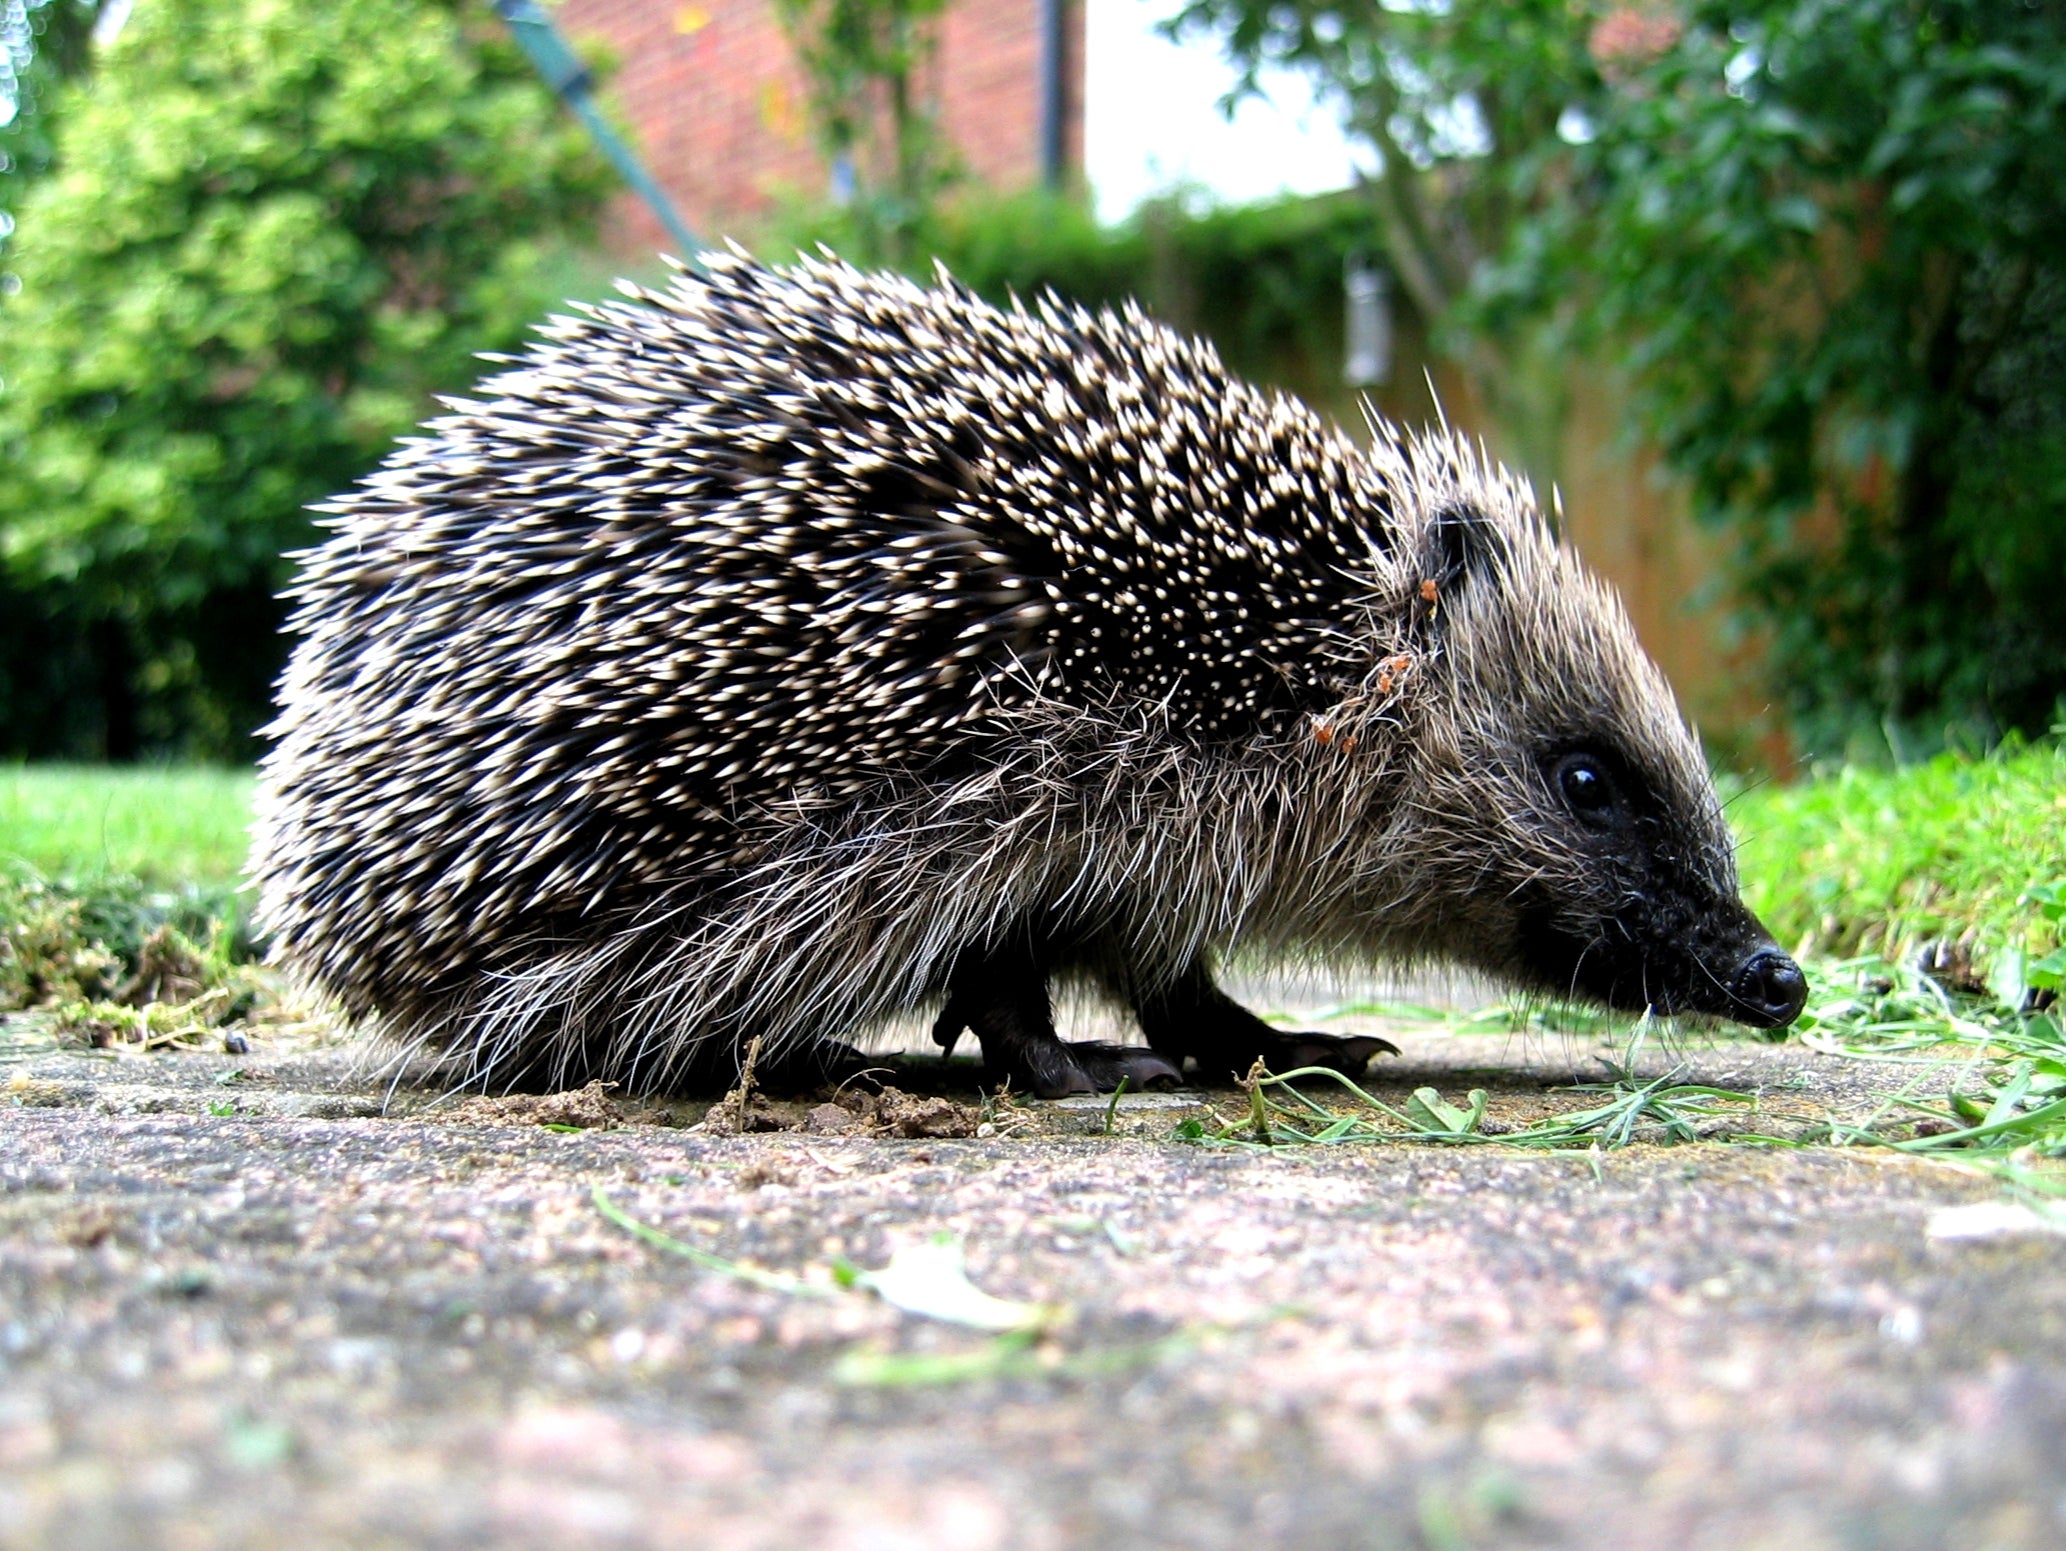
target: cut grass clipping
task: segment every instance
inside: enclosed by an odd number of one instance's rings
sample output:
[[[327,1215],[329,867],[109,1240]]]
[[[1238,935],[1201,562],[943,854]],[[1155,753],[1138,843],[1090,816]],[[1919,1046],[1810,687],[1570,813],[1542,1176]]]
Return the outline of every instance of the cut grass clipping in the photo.
[[[99,1024],[125,1043],[164,1044],[204,1025],[214,1027],[242,1018],[270,989],[254,976],[255,948],[235,903],[221,890],[156,891],[134,878],[102,878],[84,886],[61,884],[19,869],[0,872],[0,1012],[39,1007],[57,1013],[61,1025]]]
[[[1610,1067],[1608,1083],[1574,1085],[1566,1091],[1607,1096],[1599,1104],[1496,1133],[1486,1130],[1487,1092],[1472,1089],[1461,1106],[1446,1102],[1434,1087],[1418,1088],[1402,1109],[1375,1098],[1351,1079],[1327,1067],[1308,1067],[1273,1075],[1259,1061],[1241,1085],[1249,1096],[1245,1113],[1227,1120],[1186,1119],[1175,1128],[1171,1139],[1211,1146],[1263,1147],[1357,1143],[1494,1144],[1519,1148],[1560,1150],[1622,1147],[1636,1141],[1674,1142],[1695,1140],[1718,1121],[1729,1131],[1757,1105],[1755,1095],[1723,1088],[1678,1082],[1672,1073],[1646,1082],[1634,1078],[1632,1053],[1627,1066]],[[1314,1082],[1336,1085],[1355,1107],[1345,1112],[1323,1102],[1296,1084]]]
[[[2062,1029],[2058,996],[2066,975],[2066,948],[2020,963],[2015,978],[1993,986],[1951,985],[1918,967],[1869,956],[1824,968],[1801,1026],[1804,1043],[1827,1053],[1914,1069],[1914,1078],[1891,1086],[1884,1122],[1907,1123],[1911,1136],[1889,1140],[1880,1124],[1845,1130],[1836,1140],[1876,1142],[1906,1151],[1951,1154],[2026,1170],[2066,1156],[2066,1029]],[[2066,889],[2052,888],[2050,909],[2066,916]],[[2066,1176],[2054,1175],[2061,1193],[2066,1193]]]
[[[1865,1145],[1958,1158],[2034,1192],[2066,1198],[2066,1171],[2054,1166],[2066,1153],[2066,1031],[2059,1000],[2066,987],[2066,882],[2033,887],[2021,902],[2041,924],[2042,952],[2016,944],[1997,951],[1984,977],[1961,957],[1929,953],[1901,962],[1873,955],[1812,966],[1810,1001],[1796,1028],[1802,1043],[1825,1054],[1913,1069],[1913,1077],[1891,1084],[1882,1111],[1864,1124],[1830,1123],[1819,1135],[1761,1136],[1749,1124],[1756,1099],[1749,1093],[1677,1081],[1673,1072],[1645,1082],[1632,1075],[1646,1025],[1639,1023],[1623,1060],[1604,1083],[1576,1085],[1568,1091],[1603,1095],[1602,1103],[1488,1135],[1483,1090],[1472,1090],[1459,1106],[1422,1087],[1400,1108],[1385,1104],[1339,1073],[1316,1066],[1273,1075],[1258,1064],[1243,1084],[1249,1096],[1245,1114],[1216,1121],[1189,1119],[1177,1126],[1175,1139],[1208,1145],[1261,1146],[1396,1142],[1501,1145],[1535,1149],[1612,1148],[1639,1141],[1674,1143],[1718,1135],[1749,1143]],[[1499,1009],[1448,1018],[1451,1028],[1544,1016],[1532,1007],[1513,1014]],[[1334,1084],[1354,1106],[1345,1112],[1295,1085]]]
[[[275,989],[256,969],[257,951],[235,883],[244,861],[252,784],[250,772],[199,767],[0,766],[0,1012],[37,1008],[61,1042],[113,1049],[217,1048]],[[0,1041],[0,1061],[36,1054],[51,1035],[21,1037]]]
[[[1890,1086],[1887,1109],[1873,1124],[1835,1138],[1963,1159],[2046,1195],[2066,1191],[2055,1162],[2066,1154],[2066,1036],[2062,1036],[2061,995],[2066,989],[2066,744],[2056,739],[2039,745],[2009,744],[1984,759],[1950,755],[1893,771],[1851,767],[1792,787],[1758,789],[1731,804],[1747,899],[1773,930],[1807,962],[1812,994],[1798,1036],[1814,1049],[1913,1072]]]

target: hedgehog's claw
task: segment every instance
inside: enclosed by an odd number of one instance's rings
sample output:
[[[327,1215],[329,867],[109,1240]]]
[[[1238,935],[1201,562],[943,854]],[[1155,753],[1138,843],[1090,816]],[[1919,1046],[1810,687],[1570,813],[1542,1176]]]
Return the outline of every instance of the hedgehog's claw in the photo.
[[[1003,1053],[1001,1060],[986,1053],[986,1081],[993,1086],[1008,1086],[1046,1100],[1113,1091],[1124,1081],[1129,1091],[1180,1086],[1183,1079],[1176,1066],[1147,1048],[1092,1042],[1066,1042],[1051,1038],[1027,1042]]]
[[[1061,1047],[1088,1080],[1091,1088],[1081,1091],[1114,1092],[1124,1082],[1129,1091],[1176,1088],[1183,1084],[1182,1074],[1174,1064],[1147,1048],[1104,1043],[1062,1043]]]
[[[1354,1079],[1364,1076],[1370,1060],[1380,1053],[1401,1054],[1396,1046],[1381,1037],[1366,1035],[1343,1036],[1278,1030],[1228,997],[1213,982],[1206,966],[1197,963],[1153,996],[1137,1001],[1136,1011],[1150,1046],[1179,1065],[1187,1058],[1197,1061],[1201,1078],[1212,1081],[1239,1081],[1260,1059],[1271,1072],[1284,1073],[1303,1067],[1324,1067]]]
[[[1369,1062],[1380,1053],[1397,1056],[1402,1053],[1395,1044],[1381,1037],[1369,1035],[1339,1036],[1309,1032],[1278,1032],[1262,1042],[1263,1047],[1258,1053],[1272,1072],[1283,1073],[1306,1067],[1323,1067],[1353,1079],[1366,1075]]]
[[[957,993],[952,995],[938,1016],[931,1031],[931,1038],[941,1049],[941,1060],[950,1059],[962,1033],[969,1027],[971,1016],[963,996]]]
[[[1132,1091],[1181,1086],[1181,1067],[1153,1049],[1106,1043],[1061,1041],[1055,1033],[1045,967],[1028,948],[971,957],[963,966],[932,1029],[932,1039],[949,1056],[964,1029],[974,1033],[982,1047],[986,1083],[1049,1099],[1117,1090],[1122,1082]]]

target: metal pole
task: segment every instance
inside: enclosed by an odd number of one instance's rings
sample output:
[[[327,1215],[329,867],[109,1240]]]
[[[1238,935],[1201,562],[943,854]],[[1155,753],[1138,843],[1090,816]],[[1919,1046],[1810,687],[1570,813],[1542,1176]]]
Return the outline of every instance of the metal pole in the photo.
[[[691,264],[703,246],[675,210],[669,198],[632,151],[607,123],[593,100],[593,75],[570,49],[536,0],[494,0],[495,9],[549,87],[582,120],[596,143],[626,183],[658,217],[680,249],[679,257]]]
[[[1043,181],[1050,190],[1060,190],[1066,173],[1064,135],[1065,110],[1066,24],[1069,0],[1038,0],[1039,56],[1039,106],[1040,162]]]

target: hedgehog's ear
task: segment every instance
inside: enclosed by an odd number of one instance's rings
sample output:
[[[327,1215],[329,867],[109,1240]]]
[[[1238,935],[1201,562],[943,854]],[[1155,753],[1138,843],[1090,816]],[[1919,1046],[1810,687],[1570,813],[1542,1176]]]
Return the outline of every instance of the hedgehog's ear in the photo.
[[[1450,594],[1472,586],[1473,579],[1487,575],[1499,565],[1505,555],[1505,539],[1491,519],[1474,506],[1458,503],[1440,509],[1428,524],[1421,561],[1421,577],[1423,594],[1431,582],[1438,594]]]

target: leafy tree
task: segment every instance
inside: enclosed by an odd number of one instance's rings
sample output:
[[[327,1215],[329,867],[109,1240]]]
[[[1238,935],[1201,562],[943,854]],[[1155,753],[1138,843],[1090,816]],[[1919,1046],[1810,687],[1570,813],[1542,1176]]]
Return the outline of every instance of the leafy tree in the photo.
[[[1190,0],[1166,26],[1173,34],[1217,35],[1241,72],[1236,92],[1253,90],[1264,64],[1286,65],[1309,73],[1351,131],[1376,153],[1377,173],[1365,186],[1378,241],[1408,300],[1440,330],[1440,345],[1467,373],[1535,472],[1553,479],[1564,386],[1554,364],[1541,362],[1533,333],[1453,327],[1480,276],[1534,220],[1568,194],[1571,147],[1557,133],[1573,102],[1598,89],[1601,80],[1588,49],[1588,7],[1563,0]]]
[[[279,656],[283,554],[311,535],[305,506],[351,481],[427,408],[430,394],[473,377],[472,351],[511,344],[542,304],[538,272],[556,239],[589,223],[609,186],[605,171],[489,15],[451,0],[356,0],[349,6],[300,6],[288,0],[149,0],[91,72],[55,96],[57,168],[25,193],[7,255],[19,289],[0,301],[0,560],[21,608],[0,625],[7,741],[18,750],[55,753],[86,740],[119,757],[153,745],[237,755],[262,716]]]
[[[1569,363],[1627,353],[1643,418],[1706,514],[1738,539],[1738,584],[1802,734],[1827,747],[1869,729],[1903,751],[1962,734],[2045,729],[2066,690],[2066,618],[2053,601],[2066,576],[2066,170],[2066,5],[2059,0],[1321,0],[1194,0],[1180,20],[1219,30],[1248,68],[1276,58],[1314,70],[1384,157],[1372,200],[1403,284],[1448,324],[1459,354],[1495,387],[1528,382],[1524,358]]]

